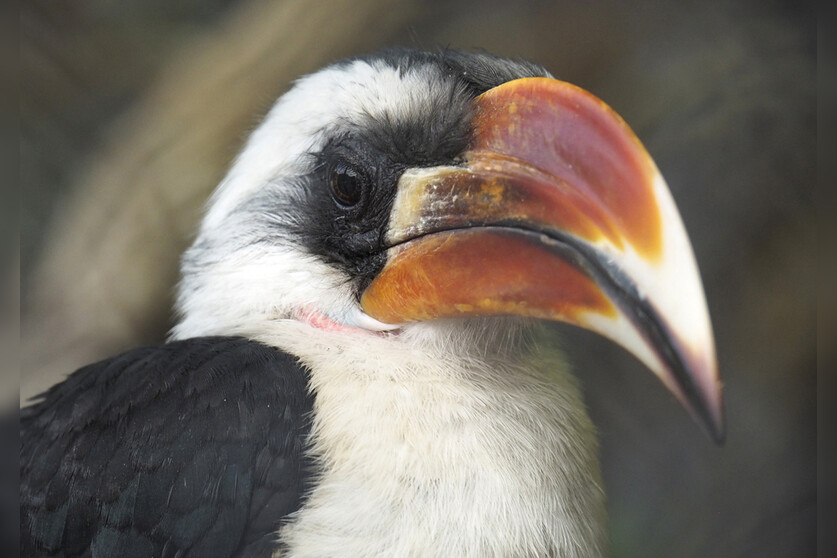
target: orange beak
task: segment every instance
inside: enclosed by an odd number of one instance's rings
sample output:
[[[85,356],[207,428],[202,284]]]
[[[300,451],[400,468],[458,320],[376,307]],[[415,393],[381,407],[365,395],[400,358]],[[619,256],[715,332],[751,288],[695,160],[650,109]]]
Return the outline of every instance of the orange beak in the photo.
[[[476,100],[473,137],[461,165],[407,170],[400,179],[387,234],[387,264],[360,297],[364,313],[382,322],[393,324],[452,317],[514,315],[562,321],[595,331],[619,343],[647,365],[719,442],[724,436],[722,395],[711,327],[699,274],[685,229],[667,186],[647,151],[620,117],[596,97],[568,83],[546,78],[527,78],[509,82],[484,93]]]

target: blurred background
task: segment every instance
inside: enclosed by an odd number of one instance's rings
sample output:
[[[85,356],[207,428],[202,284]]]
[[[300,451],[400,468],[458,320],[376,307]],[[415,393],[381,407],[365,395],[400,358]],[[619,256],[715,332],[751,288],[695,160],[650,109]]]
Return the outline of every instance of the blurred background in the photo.
[[[243,0],[87,0],[81,3],[32,0],[20,6],[21,400],[34,395],[80,365],[137,345],[162,342],[171,323],[170,307],[179,254],[189,242],[206,197],[216,185],[249,131],[294,78],[341,58],[389,45],[478,49],[540,62],[556,76],[591,90],[618,111],[642,139],[668,181],[691,236],[705,282],[726,390],[728,437],[725,447],[715,447],[649,372],[625,352],[596,337],[563,326],[554,328],[582,381],[591,413],[600,431],[603,467],[610,508],[613,557],[813,557],[816,548],[817,498],[817,301],[814,187],[816,176],[816,20],[812,3],[783,1],[615,2],[468,0],[349,0],[332,2]]]

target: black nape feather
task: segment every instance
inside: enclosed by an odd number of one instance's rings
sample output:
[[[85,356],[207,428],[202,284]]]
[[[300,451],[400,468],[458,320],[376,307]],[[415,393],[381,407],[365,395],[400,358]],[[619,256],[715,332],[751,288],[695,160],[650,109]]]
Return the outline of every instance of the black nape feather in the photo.
[[[481,94],[490,89],[512,80],[527,77],[551,77],[550,73],[541,66],[525,60],[511,60],[498,57],[488,53],[470,53],[453,49],[440,51],[439,55],[444,64],[460,79],[467,83],[475,96]]]
[[[487,52],[470,52],[458,49],[444,48],[433,51],[425,51],[402,47],[392,47],[346,61],[357,60],[365,60],[371,62],[379,60],[403,71],[421,65],[436,65],[444,68],[447,75],[460,81],[469,89],[470,95],[474,97],[494,87],[515,79],[529,77],[551,77],[550,73],[540,65],[521,59],[515,60],[499,57]]]

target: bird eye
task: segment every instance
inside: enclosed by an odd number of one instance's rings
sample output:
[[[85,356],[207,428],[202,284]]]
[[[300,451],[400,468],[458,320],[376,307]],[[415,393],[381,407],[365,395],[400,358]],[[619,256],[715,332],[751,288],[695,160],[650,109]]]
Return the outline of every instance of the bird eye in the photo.
[[[356,168],[341,162],[336,165],[333,169],[330,178],[330,186],[332,197],[338,205],[344,208],[350,208],[356,206],[362,199],[365,180],[363,176]]]

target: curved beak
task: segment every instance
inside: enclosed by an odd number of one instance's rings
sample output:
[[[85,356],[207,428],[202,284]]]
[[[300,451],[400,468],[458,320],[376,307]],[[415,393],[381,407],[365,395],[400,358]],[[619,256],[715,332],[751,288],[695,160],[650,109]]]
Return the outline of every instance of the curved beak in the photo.
[[[518,315],[566,322],[598,332],[623,346],[648,366],[720,443],[724,435],[722,395],[709,316],[692,249],[668,187],[644,147],[620,117],[595,96],[568,83],[546,78],[527,78],[509,82],[484,93],[476,100],[473,137],[461,165],[407,170],[400,179],[387,234],[387,264],[360,296],[363,312],[382,322],[393,324],[441,318],[496,315]]]

